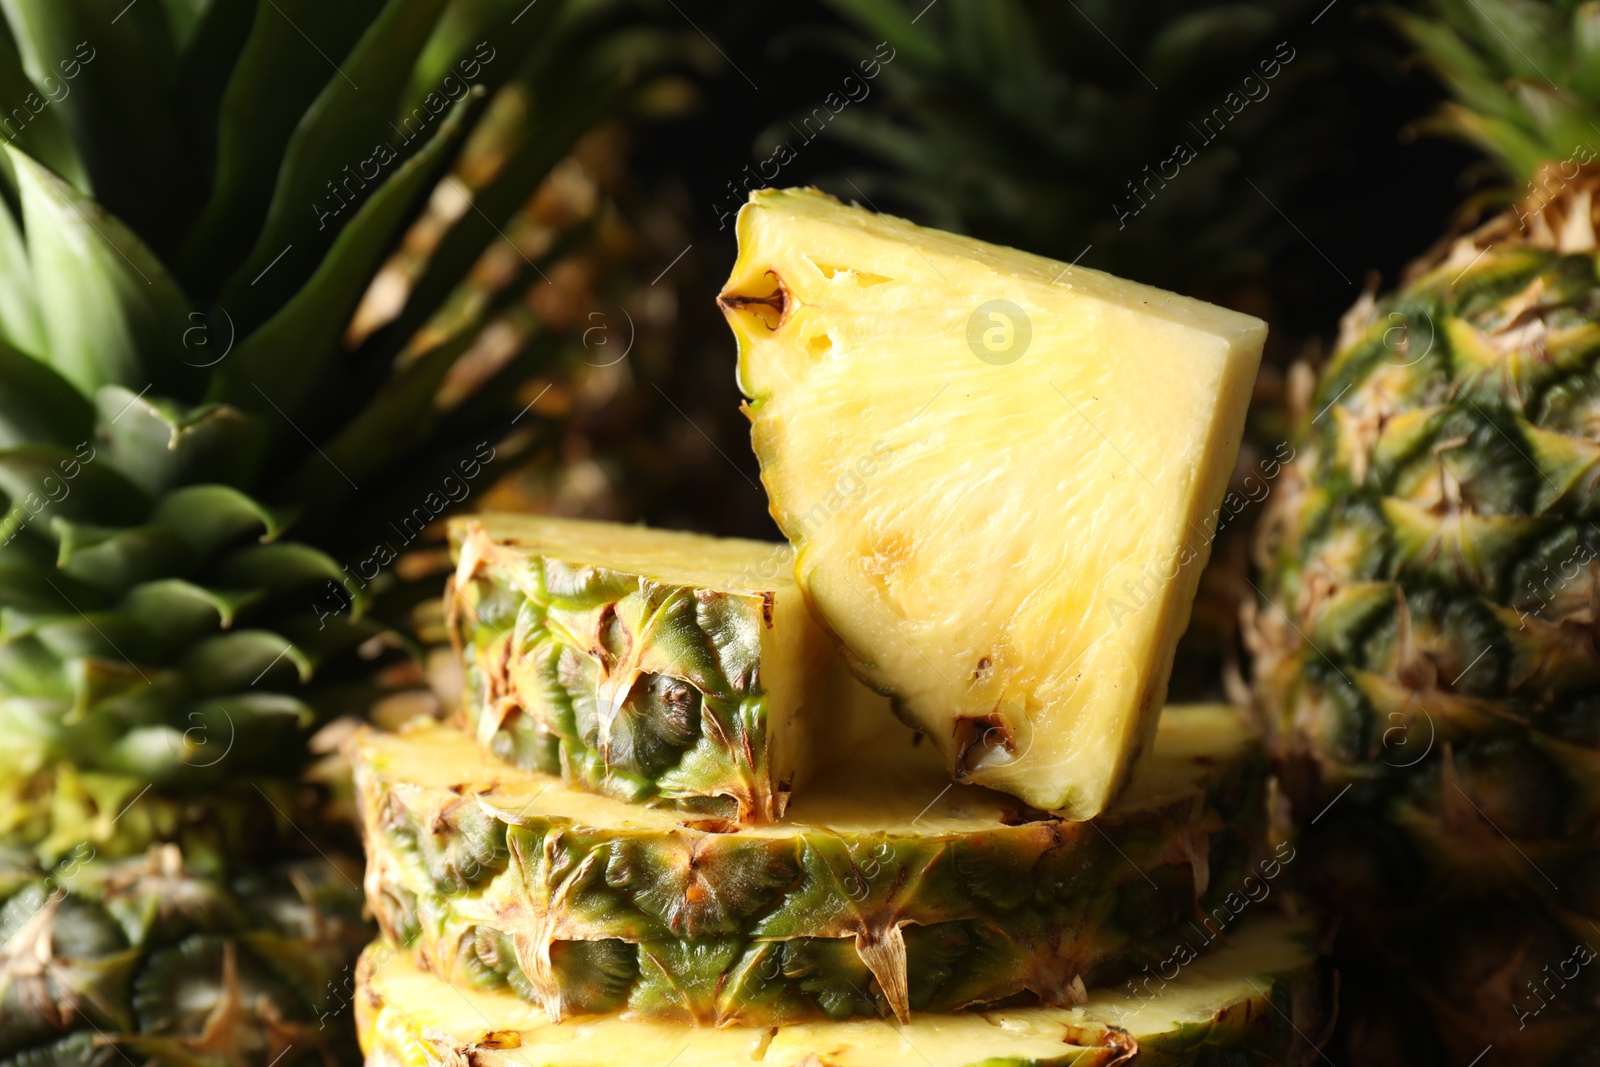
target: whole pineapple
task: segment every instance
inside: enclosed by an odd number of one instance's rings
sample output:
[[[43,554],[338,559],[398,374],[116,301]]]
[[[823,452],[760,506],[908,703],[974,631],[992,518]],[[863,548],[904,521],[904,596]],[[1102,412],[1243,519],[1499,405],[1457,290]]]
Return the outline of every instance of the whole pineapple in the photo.
[[[512,399],[529,360],[513,357],[472,375],[476,391],[441,403],[440,383],[479,337],[513,280],[535,276],[548,253],[516,246],[520,267],[495,287],[465,275],[583,130],[610,109],[649,56],[650,40],[616,33],[616,4],[481,0],[252,0],[126,5],[108,0],[3,0],[0,51],[0,481],[0,1064],[153,1062],[191,1065],[349,1062],[353,956],[366,939],[353,834],[334,814],[327,789],[305,784],[310,733],[339,714],[360,713],[379,691],[372,662],[399,643],[383,619],[411,598],[392,563],[440,512],[487,485],[492,465],[538,437]],[[431,220],[430,246],[402,279],[384,264],[419,219]],[[359,305],[370,313],[362,331],[346,330]]]
[[[1589,967],[1600,913],[1600,438],[1600,314],[1595,207],[1600,139],[1600,6],[1540,0],[1440,0],[1429,15],[1397,15],[1397,22],[1453,92],[1436,124],[1477,144],[1524,186],[1511,207],[1470,233],[1447,240],[1413,267],[1400,290],[1378,301],[1367,295],[1345,316],[1335,356],[1303,394],[1298,456],[1278,481],[1258,549],[1263,598],[1247,610],[1246,634],[1255,658],[1255,694],[1279,750],[1315,864],[1312,885],[1336,918],[1345,984],[1345,1050],[1352,1063],[1468,1063],[1485,1052],[1518,1063],[1593,1063],[1600,1038],[1600,973]]]

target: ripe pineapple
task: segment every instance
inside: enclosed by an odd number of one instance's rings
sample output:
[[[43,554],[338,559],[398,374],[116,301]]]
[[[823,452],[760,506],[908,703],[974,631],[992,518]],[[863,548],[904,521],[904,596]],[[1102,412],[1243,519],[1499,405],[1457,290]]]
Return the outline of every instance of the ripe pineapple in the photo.
[[[1347,1052],[1353,1062],[1469,1062],[1490,1047],[1513,1063],[1570,1063],[1600,1042],[1595,1013],[1600,981],[1578,963],[1600,917],[1600,701],[1600,530],[1594,525],[1600,454],[1600,380],[1595,198],[1600,89],[1590,68],[1600,11],[1588,4],[1481,0],[1438,4],[1433,15],[1398,15],[1399,24],[1457,97],[1439,115],[1439,125],[1478,144],[1526,186],[1508,210],[1424,256],[1393,295],[1363,298],[1343,320],[1337,350],[1304,406],[1298,457],[1277,488],[1259,550],[1264,597],[1245,621],[1255,661],[1255,692],[1319,863],[1312,885],[1338,917],[1349,1010]]]
[[[370,1067],[421,1067],[441,1063],[543,1067],[634,1062],[643,1054],[684,1067],[711,1067],[757,1061],[779,1067],[824,1063],[843,1067],[1103,1067],[1129,1062],[1170,1067],[1232,1062],[1293,1064],[1315,1058],[1307,1038],[1323,1029],[1322,1000],[1303,930],[1279,918],[1261,917],[1244,924],[1225,947],[1182,968],[1157,994],[1094,991],[1081,1005],[1059,1008],[1008,1007],[978,1014],[920,1016],[897,1030],[877,1020],[834,1021],[778,1027],[693,1027],[617,1017],[559,1026],[529,1013],[524,1002],[506,992],[453,988],[380,942],[362,958],[357,1014]]]
[[[740,346],[739,375],[774,519],[796,547],[796,574],[819,616],[840,640],[860,678],[896,699],[897,711],[933,739],[954,778],[1010,791],[1035,806],[1084,820],[1104,810],[1124,783],[1164,701],[1168,673],[1215,530],[1217,506],[1234,462],[1266,326],[1258,320],[1136,284],[845,206],[813,190],[757,191],[738,217],[740,254],[720,301]]]
[[[1091,824],[1065,822],[986,789],[951,787],[936,757],[903,727],[882,731],[871,745],[829,755],[826,777],[795,797],[783,823],[737,831],[723,823],[574,790],[539,772],[514,772],[458,731],[426,722],[402,734],[359,734],[353,753],[368,854],[367,900],[391,944],[406,947],[430,971],[463,987],[509,988],[556,1019],[625,1010],[632,1016],[708,1025],[777,1025],[824,1017],[945,1012],[998,1003],[1074,1004],[1090,989],[1159,961],[1177,937],[1214,940],[1240,906],[1237,888],[1263,846],[1263,765],[1256,735],[1238,711],[1216,705],[1166,709],[1153,752],[1122,802]]]
[[[479,483],[516,407],[492,431],[435,414],[434,389],[483,321],[453,321],[447,333],[420,331],[547,169],[615,93],[631,56],[604,42],[606,4],[575,14],[557,0],[538,5],[421,0],[124,5],[101,0],[4,0],[0,74],[0,492],[0,1064],[142,1061],[202,1065],[334,1063],[349,1056],[350,966],[364,936],[352,835],[303,781],[310,732],[340,713],[359,713],[378,689],[362,656],[394,643],[373,605],[396,581],[372,547],[391,518],[403,545],[463,487]],[[465,189],[450,170],[489,128],[499,156],[415,279],[399,318],[355,344],[345,328],[387,254],[438,187]],[[519,113],[517,100],[561,101],[565,92],[582,101]]]
[[[741,824],[776,820],[807,766],[809,722],[828,708],[802,709],[802,697],[818,698],[813,682],[825,647],[794,583],[791,552],[780,545],[569,519],[493,516],[456,519],[451,528],[458,565],[452,611],[459,617],[458,641],[467,648],[466,728],[497,755],[518,766],[558,775],[584,787],[638,803],[657,797]]]

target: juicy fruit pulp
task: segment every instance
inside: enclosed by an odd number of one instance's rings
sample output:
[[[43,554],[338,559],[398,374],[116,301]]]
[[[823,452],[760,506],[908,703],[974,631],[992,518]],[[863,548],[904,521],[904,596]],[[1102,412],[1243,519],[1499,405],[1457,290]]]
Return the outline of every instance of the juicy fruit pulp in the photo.
[[[900,713],[934,739],[955,778],[1012,792],[1034,806],[1085,819],[1103,810],[1123,784],[1162,707],[1171,660],[1208,553],[1215,509],[1234,462],[1266,327],[1258,320],[1153,289],[848,207],[811,190],[757,192],[739,216],[740,256],[720,300],[740,346],[739,375],[773,516],[797,549],[796,570],[814,608],[844,644],[861,679],[896,698]]]
[[[629,800],[668,799],[690,808],[744,822],[770,822],[780,816],[805,762],[808,734],[800,703],[825,645],[802,603],[786,546],[578,520],[492,516],[458,520],[452,526],[458,637],[469,650],[464,708],[469,730],[498,755],[519,766],[561,775],[574,784]]]
[[[1124,799],[1094,823],[1067,823],[983,788],[951,787],[934,757],[903,730],[897,749],[841,762],[793,804],[783,824],[734,831],[710,821],[573,790],[548,775],[507,769],[458,732],[427,724],[400,735],[362,734],[352,753],[368,842],[368,902],[391,941],[409,946],[436,973],[478,986],[508,985],[555,1017],[627,1009],[635,1015],[707,1023],[774,1023],[831,1015],[884,1014],[1022,1000],[1063,1004],[1081,999],[1085,983],[1229,891],[1259,845],[1264,817],[1261,756],[1255,732],[1231,708],[1168,708],[1154,751]]]
[[[357,1012],[362,1044],[371,1067],[420,1067],[440,1063],[468,1062],[485,1066],[562,1067],[636,1063],[642,1049],[658,1050],[677,1067],[724,1067],[732,1063],[758,1062],[773,1067],[1012,1067],[1103,1067],[1135,1061],[1143,1067],[1175,1067],[1223,1062],[1296,1063],[1312,1052],[1306,1037],[1323,1029],[1324,1007],[1302,931],[1281,919],[1265,917],[1246,923],[1225,947],[1190,963],[1153,993],[1098,991],[1073,1008],[1006,1008],[981,1014],[920,1016],[898,1029],[877,1020],[814,1023],[780,1027],[692,1027],[613,1017],[582,1024],[553,1024],[529,1012],[526,1005],[508,994],[453,989],[380,942],[362,958]]]

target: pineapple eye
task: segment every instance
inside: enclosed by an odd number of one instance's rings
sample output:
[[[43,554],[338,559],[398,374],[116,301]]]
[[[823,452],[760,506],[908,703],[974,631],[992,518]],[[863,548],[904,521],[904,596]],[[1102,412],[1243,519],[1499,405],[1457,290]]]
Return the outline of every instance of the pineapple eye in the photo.
[[[776,331],[787,319],[791,303],[789,290],[775,271],[766,271],[756,282],[740,286],[742,292],[725,292],[718,297],[718,304],[731,321],[736,321],[738,315],[752,315],[770,331]]]
[[[958,718],[955,724],[957,747],[957,763],[956,777],[959,782],[977,768],[992,762],[1009,762],[1017,749],[1006,720],[997,713],[983,716],[965,716]]]

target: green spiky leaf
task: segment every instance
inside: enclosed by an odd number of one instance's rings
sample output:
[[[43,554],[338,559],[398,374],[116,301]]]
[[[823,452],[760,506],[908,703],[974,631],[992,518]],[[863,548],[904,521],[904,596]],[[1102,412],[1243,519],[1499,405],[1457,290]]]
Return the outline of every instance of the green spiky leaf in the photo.
[[[48,350],[47,361],[81,391],[91,394],[103,384],[119,384],[139,389],[171,374],[166,337],[174,325],[182,322],[187,301],[159,261],[123,223],[18,150],[7,147],[20,189],[31,266]]]
[[[224,290],[220,301],[246,329],[266,319],[315,274],[324,251],[332,246],[342,222],[352,217],[363,202],[389,183],[385,176],[426,146],[436,158],[440,150],[434,135],[418,142],[419,130],[397,137],[391,119],[414,62],[445,5],[445,0],[388,0],[306,113],[285,150],[283,165],[261,235]],[[428,112],[430,124],[461,118],[443,96],[439,107]],[[282,255],[273,270],[265,269]]]
[[[24,71],[23,63],[9,40],[0,38],[0,128],[8,141],[38,160],[77,188],[86,192],[91,188],[85,166],[53,103],[70,95],[72,84],[58,63],[47,81],[36,85]],[[68,71],[76,60],[68,57]]]
[[[306,111],[331,79],[340,77],[332,65],[341,60],[382,5],[382,0],[353,0],[332,5],[315,0],[276,0],[257,5],[249,36],[230,72],[219,106],[216,173],[212,191],[179,255],[183,275],[199,294],[212,296],[248,253],[266,217],[285,149]],[[311,61],[320,51],[323,63]]]
[[[0,490],[9,498],[12,516],[25,515],[24,523],[39,531],[55,516],[82,521],[110,523],[133,523],[143,517],[150,504],[135,486],[106,463],[97,462],[100,454],[90,446],[76,451],[50,446],[28,446],[0,452]]]
[[[0,341],[0,448],[10,448],[33,442],[51,443],[69,448],[88,441],[93,431],[93,410],[82,395],[50,367]]]
[[[309,681],[315,666],[305,651],[280,635],[268,631],[252,630],[234,632],[208,638],[196,643],[181,660],[184,673],[201,694],[219,696],[230,692],[247,690],[259,684],[276,685],[297,674],[301,683]]]
[[[161,95],[166,78],[149,74],[164,69],[134,17],[118,17],[125,5],[119,0],[0,0],[31,82],[42,89],[66,81],[71,88],[58,102],[64,123],[82,153],[93,187],[106,209],[144,234],[170,239],[191,212],[197,189],[195,172],[188,162],[178,125]]]
[[[331,356],[338,351],[344,328],[372,273],[407,219],[406,213],[436,174],[445,152],[459,137],[469,103],[465,100],[457,104],[425,148],[400,165],[343,228],[319,268],[302,290],[269,322],[252,334],[226,362],[221,380],[225,398],[250,409],[276,412],[289,419],[306,404],[310,391],[327,371]]]
[[[226,486],[198,485],[176,490],[163,497],[152,514],[151,523],[167,527],[185,539],[192,548],[203,556],[208,556],[218,549],[248,534],[257,534],[262,542],[276,541],[287,525],[286,517],[267,508],[238,490]]]
[[[115,466],[146,491],[155,496],[182,485],[200,482],[245,486],[253,482],[265,450],[266,430],[260,418],[227,405],[207,404],[192,408],[164,398],[143,396],[120,386],[104,386],[96,394],[100,428]]]

